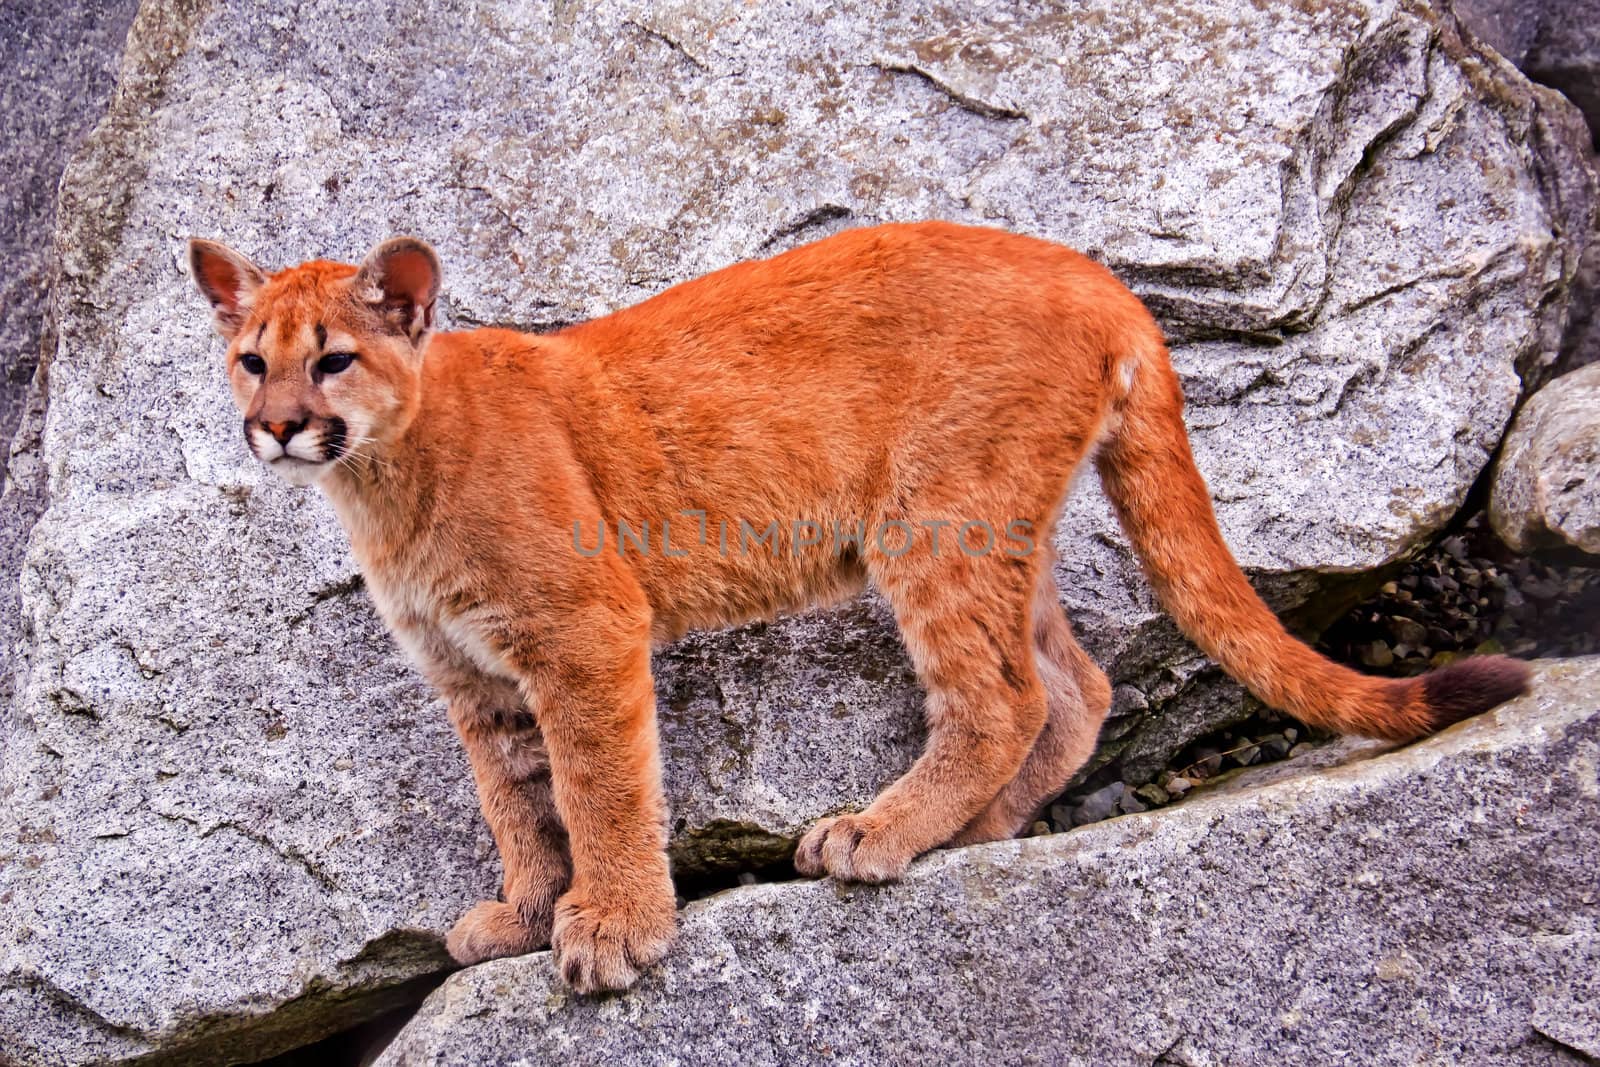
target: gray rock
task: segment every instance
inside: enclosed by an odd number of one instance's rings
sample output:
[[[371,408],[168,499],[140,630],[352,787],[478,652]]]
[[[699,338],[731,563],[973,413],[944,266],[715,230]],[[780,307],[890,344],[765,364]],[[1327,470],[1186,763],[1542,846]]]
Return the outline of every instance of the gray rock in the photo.
[[[807,615],[774,626],[754,625],[728,634],[692,634],[656,656],[655,662],[667,792],[672,805],[674,868],[681,875],[693,876],[761,865],[788,858],[799,835],[820,814],[865,807],[885,784],[909,768],[923,742],[920,690],[894,630],[888,607],[873,597],[841,610]]]
[[[1569,321],[1558,361],[1553,369],[1560,373],[1600,361],[1600,216],[1597,216],[1596,230],[1590,235],[1580,263],[1579,272],[1572,285],[1569,303]],[[1537,385],[1540,378],[1534,377],[1528,384]]]
[[[574,998],[560,987],[547,953],[493,962],[455,974],[434,993],[378,1061],[379,1067],[536,1063],[621,1064],[955,1063],[1236,1064],[1327,1063],[1582,1064],[1600,1042],[1600,940],[1593,858],[1600,850],[1600,658],[1542,664],[1533,695],[1415,746],[1297,775],[1281,764],[1268,785],[1247,771],[1224,788],[1168,808],[1047,837],[938,853],[913,865],[903,884],[873,890],[800,882],[740,889],[688,906],[676,951],[629,994],[602,1000]]]
[[[52,245],[57,187],[66,163],[102,112],[113,88],[126,32],[138,4],[132,0],[72,0],[47,4],[23,1],[0,6],[0,251],[7,267],[0,277],[0,442],[9,442],[19,421],[44,337],[46,293],[53,268]],[[0,443],[0,478],[6,469],[5,447]]]
[[[1534,80],[1562,91],[1577,103],[1597,136],[1596,145],[1600,148],[1600,3],[1595,0],[1461,0],[1454,6],[1459,18],[1477,35]]]
[[[60,3],[13,2],[0,6],[0,259],[6,266],[0,274],[0,707],[10,703],[20,626],[18,579],[29,530],[43,506],[43,476],[37,469],[37,439],[44,398],[33,382],[42,349],[49,347],[46,310],[50,277],[54,271],[53,240],[57,187],[67,162],[104,109],[114,84],[126,32],[137,5],[133,0],[70,0]],[[19,453],[15,463],[9,458],[14,435]],[[7,472],[17,481],[7,486]]]
[[[1125,786],[1122,782],[1113,782],[1087,795],[1072,816],[1072,824],[1077,825],[1100,821],[1109,817],[1115,813],[1117,804],[1121,800]]]
[[[1584,113],[1596,135],[1596,146],[1600,148],[1600,4],[1593,0],[1549,0],[1540,30],[1531,46],[1527,57],[1520,66],[1535,80],[1559,89],[1575,101]]]
[[[1495,532],[1509,546],[1522,553],[1551,548],[1574,549],[1600,558],[1600,364],[1594,364],[1550,381],[1521,409],[1504,443],[1492,477],[1488,515]]]
[[[1600,149],[1600,0],[1461,0],[1454,6],[1458,16],[1471,32],[1510,60],[1534,81],[1562,91],[1580,108],[1587,121],[1593,146]],[[1560,359],[1555,369],[1558,373],[1600,360],[1600,240],[1591,234],[1587,253],[1574,288],[1570,320]]]
[[[924,2],[838,11],[832,5],[397,3],[375,10],[309,0],[289,12],[240,0],[148,0],[137,18],[113,109],[68,170],[61,190],[54,356],[36,465],[48,498],[23,570],[25,665],[0,743],[0,1047],[20,1064],[257,1058],[382,1009],[393,986],[440,965],[439,935],[498,879],[462,758],[438,707],[380,632],[328,507],[258,471],[241,444],[206,315],[182,269],[183,240],[194,232],[227,239],[269,266],[318,255],[349,259],[395,231],[429,238],[447,261],[447,311],[456,323],[550,325],[602,312],[728,262],[785,248],[847,225],[936,216],[1012,227],[1069,242],[1109,262],[1150,301],[1174,336],[1198,453],[1230,540],[1277,604],[1306,613],[1338,601],[1354,579],[1431,537],[1456,509],[1497,443],[1526,371],[1552,358],[1595,184],[1569,139],[1570,107],[1469,46],[1428,6],[1371,1],[1266,10],[1242,2],[1095,4],[1069,18],[1027,5],[969,15]],[[864,802],[913,757],[919,700],[882,608],[869,600],[836,611],[684,642],[658,659],[676,854],[684,865],[774,854],[815,815]],[[1215,673],[1160,617],[1090,477],[1068,508],[1058,577],[1088,646],[1114,670],[1122,696],[1105,752],[1156,757],[1247,706],[1225,692],[1185,727],[1179,707]]]

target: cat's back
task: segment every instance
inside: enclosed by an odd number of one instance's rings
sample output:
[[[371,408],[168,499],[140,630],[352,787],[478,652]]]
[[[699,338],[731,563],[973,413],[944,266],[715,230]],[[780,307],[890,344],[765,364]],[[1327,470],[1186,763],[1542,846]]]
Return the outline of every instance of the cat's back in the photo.
[[[607,316],[568,328],[563,333],[602,345],[618,337],[697,334],[718,330],[796,329],[825,332],[836,326],[916,325],[919,320],[981,310],[1022,295],[1034,301],[1070,280],[1099,282],[1110,278],[1103,268],[1062,244],[996,229],[943,222],[884,224],[847,230],[768,258],[744,261],[669,288],[658,295]]]
[[[671,288],[643,302],[559,332],[620,381],[655,389],[668,381],[765,382],[781,389],[819,387],[836,392],[852,379],[883,378],[906,380],[949,372],[960,378],[1037,362],[1038,351],[1022,352],[1019,343],[1061,331],[1064,323],[1142,312],[1137,300],[1101,266],[1061,244],[995,229],[940,222],[886,224],[849,230],[768,258],[739,263]]]

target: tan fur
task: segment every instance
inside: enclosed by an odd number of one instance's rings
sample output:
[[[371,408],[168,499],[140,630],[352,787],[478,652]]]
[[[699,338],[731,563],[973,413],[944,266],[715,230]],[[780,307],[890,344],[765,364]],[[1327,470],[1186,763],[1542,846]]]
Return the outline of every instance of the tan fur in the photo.
[[[430,334],[439,265],[424,244],[403,237],[379,247],[360,268],[317,261],[266,278],[236,252],[195,241],[192,267],[229,341],[228,372],[253,448],[295,481],[314,481],[335,505],[384,620],[449,702],[506,867],[504,901],[479,904],[452,931],[449,948],[462,963],[529,950],[550,937],[567,980],[581,990],[623,987],[667,949],[674,926],[649,651],[693,628],[719,626],[846,597],[869,581],[888,598],[926,693],[929,744],[918,762],[863,812],[820,821],[801,841],[794,862],[803,873],[874,882],[896,879],[916,855],[946,843],[991,840],[1017,833],[1089,756],[1110,700],[1109,682],[1075,642],[1050,576],[1052,530],[1075,466],[1098,444],[1100,472],[1161,595],[1186,631],[1266,701],[1322,725],[1408,738],[1501,699],[1522,682],[1517,668],[1495,660],[1434,682],[1371,680],[1329,663],[1287,635],[1250,589],[1221,540],[1183,431],[1179,389],[1156,326],[1138,300],[1101,267],[1062,246],[990,230],[926,223],[855,230],[774,258],[731,267],[594,322],[542,337],[496,329]],[[779,523],[774,551],[723,549],[717,530]],[[801,520],[887,534],[813,546]],[[615,542],[619,522],[650,527],[649,550]],[[347,370],[318,371],[339,350],[357,355]],[[601,525],[612,540],[590,553]]]

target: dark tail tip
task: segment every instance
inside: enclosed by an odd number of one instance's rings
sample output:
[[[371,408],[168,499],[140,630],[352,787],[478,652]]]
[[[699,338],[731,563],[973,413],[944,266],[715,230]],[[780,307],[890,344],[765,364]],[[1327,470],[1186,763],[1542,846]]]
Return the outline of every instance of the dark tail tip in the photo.
[[[1501,655],[1487,655],[1460,660],[1421,677],[1423,697],[1429,713],[1431,729],[1438,730],[1526,693],[1529,687],[1530,671],[1525,662]]]

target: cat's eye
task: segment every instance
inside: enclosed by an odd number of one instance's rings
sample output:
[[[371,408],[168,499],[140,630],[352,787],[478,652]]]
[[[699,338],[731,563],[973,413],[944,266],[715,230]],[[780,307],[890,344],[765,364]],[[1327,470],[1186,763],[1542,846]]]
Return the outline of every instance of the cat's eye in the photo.
[[[327,375],[334,375],[346,370],[355,360],[357,356],[353,353],[336,352],[325,355],[318,361],[316,368],[319,373]]]
[[[266,361],[260,356],[253,353],[247,353],[239,355],[239,363],[250,375],[261,376],[266,372]]]

